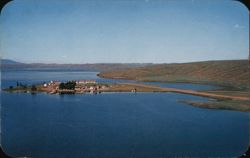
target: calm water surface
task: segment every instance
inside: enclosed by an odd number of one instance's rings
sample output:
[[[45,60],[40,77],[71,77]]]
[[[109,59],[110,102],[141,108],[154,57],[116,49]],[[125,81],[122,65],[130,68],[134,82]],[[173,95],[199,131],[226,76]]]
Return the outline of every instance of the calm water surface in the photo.
[[[29,85],[34,83],[37,84],[45,82],[48,82],[52,80],[62,81],[75,80],[82,80],[86,79],[91,80],[95,80],[98,82],[118,83],[122,82],[131,83],[135,83],[135,81],[127,80],[117,80],[100,78],[96,76],[99,72],[87,72],[77,71],[73,72],[69,71],[55,71],[57,72],[49,71],[11,71],[9,72],[2,72],[2,86],[5,88],[9,86],[15,86],[17,81],[24,83],[29,84]],[[149,82],[145,82],[142,84],[150,84],[163,87],[178,88],[183,89],[204,90],[216,89],[218,87],[206,85],[196,84],[175,83],[167,83]],[[141,83],[143,82],[138,82]]]
[[[206,98],[188,95],[172,93],[104,93],[96,95],[87,94],[81,95],[52,95],[41,93],[33,95],[25,93],[11,93],[1,92],[1,106],[2,135],[1,142],[4,149],[10,155],[19,157],[26,156],[37,158],[52,157],[50,158],[106,157],[123,158],[132,157],[145,158],[182,156],[199,157],[235,157],[243,153],[246,149],[249,143],[249,117],[247,113],[223,110],[215,110],[198,108],[180,103],[178,100],[188,99],[197,100],[206,100]],[[17,80],[30,84],[53,80],[59,80],[63,81],[77,79],[95,79],[99,82],[124,82],[105,79],[96,78],[96,72],[20,72],[6,72],[2,73],[2,87],[7,87],[11,85],[15,85]],[[200,90],[205,85],[198,85]]]

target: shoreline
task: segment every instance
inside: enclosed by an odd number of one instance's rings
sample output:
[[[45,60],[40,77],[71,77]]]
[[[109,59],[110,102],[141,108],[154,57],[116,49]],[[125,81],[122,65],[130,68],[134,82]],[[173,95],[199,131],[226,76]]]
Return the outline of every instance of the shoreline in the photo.
[[[250,112],[250,100],[249,93],[245,91],[244,92],[240,91],[226,91],[221,89],[217,90],[213,90],[201,91],[185,89],[169,88],[161,87],[153,85],[142,84],[134,83],[124,83],[112,84],[108,83],[110,84],[106,84],[108,88],[104,89],[99,89],[95,91],[89,91],[89,90],[82,92],[78,92],[74,90],[65,90],[66,91],[70,91],[70,93],[67,92],[63,93],[59,93],[59,91],[53,91],[53,89],[49,91],[47,89],[39,88],[33,92],[29,86],[25,89],[4,89],[2,90],[11,93],[29,93],[33,94],[37,93],[58,94],[70,94],[72,95],[77,94],[81,95],[86,94],[112,93],[120,93],[124,92],[129,93],[150,93],[148,92],[155,93],[153,92],[160,93],[168,93],[166,92],[184,94],[198,96],[202,97],[211,98],[209,101],[205,101],[203,102],[199,101],[187,100],[179,100],[179,102],[189,105],[202,108],[226,110],[232,110],[246,112]],[[36,85],[38,87],[42,85]]]
[[[137,90],[134,92],[170,92],[177,93],[186,94],[204,97],[216,99],[228,99],[235,100],[250,101],[250,97],[238,96],[225,95],[221,94],[217,94],[205,91],[201,91],[185,89],[169,88],[165,88],[157,86],[151,85],[142,84],[132,83],[124,83],[120,84],[112,84],[111,88],[109,89],[103,90],[99,90],[96,92],[132,92],[134,88],[135,89]],[[12,92],[35,92],[33,93],[40,92],[45,92],[54,94],[45,90],[39,89],[41,90],[35,90],[33,91],[28,88],[26,89],[12,89],[14,90],[8,89],[3,89],[3,91]],[[64,92],[66,93],[70,91],[70,93],[78,93],[78,92],[74,90],[64,89],[62,90],[57,90],[59,91],[53,93],[57,93]],[[90,91],[88,90],[83,93],[90,93]],[[216,90],[213,91],[216,92]]]

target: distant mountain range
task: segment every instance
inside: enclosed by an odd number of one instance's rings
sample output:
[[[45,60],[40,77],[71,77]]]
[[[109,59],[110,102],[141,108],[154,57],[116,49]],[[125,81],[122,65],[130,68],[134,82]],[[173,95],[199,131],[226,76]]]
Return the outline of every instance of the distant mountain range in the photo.
[[[7,59],[1,59],[1,64],[21,64],[21,63],[13,60]]]
[[[73,71],[71,70],[78,71],[95,71],[102,72],[115,70],[119,70],[129,68],[144,67],[142,66],[153,65],[150,63],[124,63],[126,64],[120,63],[108,63],[88,64],[54,64],[34,63],[31,64],[23,63],[8,59],[1,59],[1,70],[41,70],[62,71]]]

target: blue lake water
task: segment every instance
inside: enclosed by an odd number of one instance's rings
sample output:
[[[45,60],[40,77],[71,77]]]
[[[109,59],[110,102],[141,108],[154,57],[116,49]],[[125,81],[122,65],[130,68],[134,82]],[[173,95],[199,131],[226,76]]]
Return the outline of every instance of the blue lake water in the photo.
[[[48,82],[52,80],[62,81],[87,79],[90,80],[95,80],[98,82],[119,83],[123,82],[130,83],[135,83],[135,81],[127,80],[118,80],[101,78],[97,77],[98,72],[87,72],[77,71],[73,72],[69,71],[54,71],[56,72],[50,71],[13,71],[5,72],[7,71],[3,72],[2,73],[2,88],[6,88],[10,86],[15,86],[17,81],[20,82],[25,83],[30,85],[34,83],[36,84],[46,82]],[[215,89],[219,88],[219,87],[207,85],[195,84],[175,83],[169,83],[149,82],[144,82],[144,84],[150,84],[163,87],[178,88],[183,89],[204,90],[208,90]],[[138,82],[141,83],[143,82]]]
[[[70,158],[91,157],[126,158],[131,157],[144,158],[184,156],[195,157],[235,157],[240,155],[247,149],[249,142],[249,113],[224,110],[215,110],[199,108],[188,105],[178,102],[178,100],[188,99],[197,100],[206,100],[206,98],[188,95],[172,93],[104,93],[96,95],[87,94],[65,95],[51,95],[43,93],[39,93],[34,95],[26,93],[11,93],[1,92],[1,114],[2,132],[1,143],[4,150],[10,155],[18,157],[25,156],[37,158],[51,157],[52,158]],[[60,81],[83,79],[95,79],[99,82],[124,82],[107,79],[96,78],[96,72],[49,72],[23,71],[15,72],[4,72],[1,74],[2,80],[1,87],[7,87],[11,85],[15,85],[17,80],[30,84],[53,80],[62,80]],[[206,85],[196,85],[200,89],[205,88],[214,88]],[[188,86],[193,87],[185,83],[183,87]]]

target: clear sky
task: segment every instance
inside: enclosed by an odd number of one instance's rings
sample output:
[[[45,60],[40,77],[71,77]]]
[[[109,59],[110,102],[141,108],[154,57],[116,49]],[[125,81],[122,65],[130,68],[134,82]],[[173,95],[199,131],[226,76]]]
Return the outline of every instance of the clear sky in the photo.
[[[1,12],[0,21],[0,37],[1,45],[0,49],[2,58],[12,59],[23,62],[32,63],[38,62],[51,63],[133,63],[165,63],[233,59],[247,59],[249,51],[249,13],[246,7],[239,2],[228,0],[210,0],[208,1],[196,0],[128,0],[39,0],[14,0],[6,5]]]

